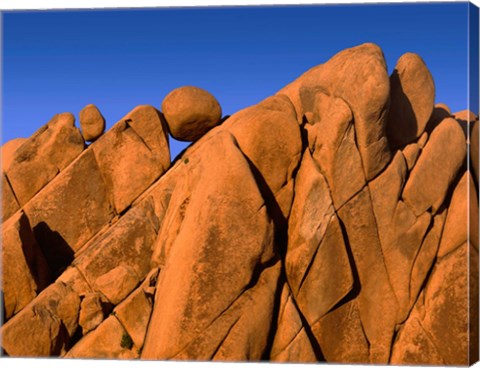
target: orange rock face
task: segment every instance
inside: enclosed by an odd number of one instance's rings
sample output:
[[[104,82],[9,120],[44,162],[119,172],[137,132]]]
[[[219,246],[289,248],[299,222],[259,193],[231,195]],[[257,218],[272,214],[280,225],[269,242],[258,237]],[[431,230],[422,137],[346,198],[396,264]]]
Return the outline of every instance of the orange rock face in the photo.
[[[101,113],[93,106],[87,106],[80,115],[83,138],[70,114],[59,114],[29,139],[11,141],[3,146],[2,301],[5,321],[0,330],[2,351],[11,356],[132,359],[359,363],[383,364],[468,365],[478,358],[478,117],[467,111],[452,114],[446,104],[434,104],[434,80],[418,54],[403,54],[389,79],[381,48],[369,43],[342,51],[323,64],[311,69],[276,94],[231,116],[220,125],[221,108],[211,93],[192,86],[173,90],[164,100],[161,112],[145,104],[134,109],[104,134]],[[177,139],[195,141],[171,165],[167,132]]]

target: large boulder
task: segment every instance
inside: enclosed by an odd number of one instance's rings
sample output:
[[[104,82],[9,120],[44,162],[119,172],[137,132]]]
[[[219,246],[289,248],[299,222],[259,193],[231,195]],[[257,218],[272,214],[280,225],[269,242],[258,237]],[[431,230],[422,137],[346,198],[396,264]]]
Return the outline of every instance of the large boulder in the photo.
[[[82,131],[82,135],[85,141],[94,141],[100,137],[104,133],[105,129],[105,119],[102,115],[97,107],[93,104],[89,104],[82,109],[79,114],[80,127]]]
[[[390,96],[390,87],[385,60],[381,49],[375,44],[368,43],[341,51],[324,64],[314,67],[277,93],[285,95],[289,97],[296,109],[298,122],[301,123],[306,113],[313,111],[315,95],[319,90],[343,99],[349,106],[353,114],[358,147],[362,160],[366,179],[369,180],[376,176],[385,166],[389,162],[391,155],[385,133],[387,115]]]
[[[398,148],[412,142],[422,134],[431,116],[434,107],[435,89],[433,79],[427,67],[422,59],[417,54],[411,53],[406,53],[399,58],[394,71],[390,77],[391,93],[391,101],[387,126],[387,134],[390,146],[393,148]]]
[[[150,105],[142,105],[137,107],[120,120],[105,134],[98,140],[91,145],[96,160],[104,178],[106,185],[111,193],[116,212],[121,213],[146,189],[170,167],[170,157],[166,126],[159,112]]]
[[[181,164],[196,166],[201,176],[192,176],[189,172],[184,180],[192,186],[189,199],[184,206],[182,224],[168,253],[158,281],[154,308],[142,355],[145,359],[212,359],[216,352],[219,359],[260,359],[267,342],[265,332],[269,330],[272,317],[273,300],[279,271],[278,264],[270,266],[275,258],[273,243],[274,227],[250,166],[231,135],[225,132],[213,137],[197,157],[190,155],[188,163]],[[253,312],[253,305],[258,312]]]
[[[293,175],[299,164],[302,152],[302,142],[300,130],[295,119],[295,108],[286,96],[274,96],[266,99],[258,104],[243,110],[231,116],[221,127],[233,135],[241,151],[245,155],[263,195],[271,208],[279,206],[279,216],[284,217],[288,216],[293,196]]]
[[[460,126],[453,118],[446,118],[435,128],[430,137],[410,175],[405,185],[402,196],[405,202],[412,210],[416,216],[420,216],[424,212],[430,209],[434,214],[439,208],[444,201],[448,190],[463,164],[466,156],[466,144],[464,135]]]
[[[176,89],[170,92],[165,98],[162,103],[162,110],[168,125],[170,133],[175,139],[182,141],[195,141],[201,137],[212,128],[220,123],[222,111],[218,102],[214,96],[208,92],[200,88],[191,86],[184,86]]]

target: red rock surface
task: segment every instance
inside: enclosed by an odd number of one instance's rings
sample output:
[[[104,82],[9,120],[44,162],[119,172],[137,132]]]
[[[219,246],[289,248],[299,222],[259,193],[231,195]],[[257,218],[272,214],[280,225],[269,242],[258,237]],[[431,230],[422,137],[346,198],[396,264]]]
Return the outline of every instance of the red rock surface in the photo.
[[[467,111],[452,114],[446,104],[434,104],[434,80],[418,54],[403,54],[389,79],[382,51],[376,45],[366,44],[342,51],[327,62],[308,71],[275,95],[236,113],[220,124],[221,108],[214,96],[194,86],[175,90],[164,99],[161,112],[150,106],[139,106],[104,133],[99,109],[89,106],[80,113],[83,138],[69,113],[60,114],[28,139],[9,142],[3,148],[2,300],[4,313],[1,344],[4,353],[11,356],[57,356],[76,358],[247,361],[468,365],[478,359],[478,116]],[[195,141],[171,166],[167,133],[178,139]],[[86,147],[83,140],[95,141]]]

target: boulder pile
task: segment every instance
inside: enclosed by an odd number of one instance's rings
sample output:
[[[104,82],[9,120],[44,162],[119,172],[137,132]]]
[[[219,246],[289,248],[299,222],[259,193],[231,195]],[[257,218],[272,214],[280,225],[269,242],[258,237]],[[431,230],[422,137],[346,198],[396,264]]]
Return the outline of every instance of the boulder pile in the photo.
[[[452,113],[446,104],[436,104],[433,78],[419,55],[408,53],[402,56],[389,77],[381,48],[370,43],[340,52],[324,64],[316,66],[272,96],[223,120],[220,104],[210,93],[195,87],[183,87],[171,92],[162,102],[162,112],[151,106],[139,106],[104,133],[104,119],[96,106],[88,105],[80,114],[81,133],[70,113],[59,114],[28,139],[8,142],[3,147],[2,257],[3,261],[1,346],[4,355],[38,357],[191,360],[467,365],[478,360],[478,116],[468,111]],[[168,132],[176,139],[195,142],[171,164]]]

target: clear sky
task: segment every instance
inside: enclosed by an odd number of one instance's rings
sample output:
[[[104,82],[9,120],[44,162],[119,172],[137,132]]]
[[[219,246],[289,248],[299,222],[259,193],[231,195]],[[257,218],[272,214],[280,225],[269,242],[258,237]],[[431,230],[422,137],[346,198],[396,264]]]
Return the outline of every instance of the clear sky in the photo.
[[[271,95],[310,68],[326,61],[340,50],[371,41],[382,47],[391,73],[398,58],[405,52],[416,52],[422,56],[433,75],[436,86],[436,102],[446,102],[454,112],[467,108],[467,89],[468,3],[415,4],[240,7],[122,10],[3,12],[3,74],[2,143],[17,137],[28,137],[57,113],[69,111],[76,115],[86,104],[95,103],[107,120],[107,127],[111,126],[137,105],[150,104],[158,108],[168,92],[181,85],[194,85],[206,89],[218,98],[225,116],[256,103]],[[172,158],[186,146],[182,143],[171,142]]]

